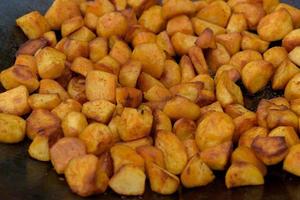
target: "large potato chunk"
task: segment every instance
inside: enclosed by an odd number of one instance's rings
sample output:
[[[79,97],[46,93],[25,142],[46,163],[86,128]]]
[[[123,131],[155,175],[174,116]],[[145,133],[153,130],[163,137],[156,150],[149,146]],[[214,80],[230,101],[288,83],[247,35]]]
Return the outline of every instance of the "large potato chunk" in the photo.
[[[280,3],[276,6],[275,11],[281,10],[285,10],[289,12],[288,13],[291,15],[293,23],[293,24],[295,28],[299,28],[300,26],[300,10],[297,8],[293,6],[289,5],[285,3]]]
[[[146,176],[144,172],[139,168],[133,165],[125,165],[116,173],[114,175],[110,180],[109,183],[110,188],[115,192],[121,195],[131,195],[135,196],[137,195],[141,195],[144,193],[145,187]]]
[[[112,103],[108,101],[99,99],[99,100],[90,101],[84,104],[83,103],[82,112],[86,117],[105,124],[108,123],[112,116],[114,111],[115,111],[116,106]]]
[[[63,132],[65,137],[77,137],[88,125],[87,119],[86,119],[85,115],[79,112],[73,111],[71,112],[69,112],[63,119],[61,125]]]
[[[57,106],[61,103],[61,100],[57,94],[34,94],[28,97],[28,103],[33,110],[36,109],[42,109],[51,110]]]
[[[236,67],[241,72],[245,65],[252,61],[261,60],[263,59],[262,55],[258,52],[253,50],[243,50],[245,51],[241,51],[233,55],[230,60],[230,64]]]
[[[81,104],[78,102],[72,99],[67,99],[69,100],[64,101],[61,103],[50,112],[54,113],[57,116],[62,120],[64,119],[67,114],[73,111],[80,112],[82,108]]]
[[[43,16],[37,11],[33,11],[21,17],[16,20],[17,25],[22,29],[26,36],[30,39],[36,39],[41,37],[45,33],[49,31],[50,31],[50,27],[47,21],[44,16]]]
[[[184,146],[181,142],[177,137],[176,135],[171,132],[163,131],[159,131],[155,140],[155,146],[163,152],[166,168],[168,171],[174,174],[180,174],[183,170],[187,162],[187,154]]]
[[[142,64],[142,71],[143,71],[151,75],[156,78],[160,78],[163,72],[164,68],[164,64],[166,57],[164,52],[154,43],[144,43],[146,44],[141,44],[135,47],[132,54],[132,59],[139,60]]]
[[[291,16],[287,11],[282,9],[274,12],[262,18],[257,27],[257,31],[259,35],[263,40],[273,42],[271,41],[275,41],[283,39],[289,32],[293,30],[293,24]]]
[[[283,164],[283,169],[297,176],[300,176],[300,163],[299,159],[300,151],[300,144],[299,144],[290,148],[289,152],[286,157]]]
[[[300,88],[298,83],[300,79],[300,73],[297,73],[294,77],[290,79],[285,88],[284,95],[286,99],[291,100],[300,98]]]
[[[51,147],[50,152],[50,158],[55,170],[58,174],[63,174],[70,160],[72,160],[72,159],[86,154],[86,149],[85,145],[80,139],[72,137],[66,137],[59,140]]]
[[[17,143],[23,140],[25,136],[26,122],[26,121],[21,118],[17,116],[8,114],[0,113],[0,142],[5,143]]]
[[[106,125],[98,123],[94,123],[90,124],[80,133],[78,137],[85,143],[87,150],[88,153],[92,153],[98,155],[106,151],[111,147],[112,143],[112,134],[110,130]]]
[[[196,154],[188,163],[182,173],[180,178],[182,183],[185,187],[190,188],[202,186],[204,186],[210,183],[214,180],[215,177],[213,173],[209,168],[201,159],[199,155],[200,154]]]
[[[274,136],[272,137],[256,137],[253,141],[251,147],[254,151],[257,157],[267,165],[272,165],[276,164],[280,162],[284,159],[288,152],[288,147],[284,137],[278,136]]]
[[[252,164],[244,162],[234,162],[229,168],[226,174],[225,179],[226,187],[229,188],[251,185],[260,185],[264,184],[264,179],[262,174],[256,166]]]
[[[142,138],[149,135],[151,130],[153,119],[152,112],[150,108],[142,105],[138,109],[130,108],[125,108],[121,115],[120,122],[119,120],[118,126],[118,130],[120,137],[123,141],[129,141]]]
[[[188,14],[186,15],[192,14],[196,11],[195,7],[192,1],[188,0],[169,0],[165,2],[162,7],[163,17],[166,19],[171,18],[174,16],[182,14]]]
[[[139,24],[140,24],[147,29],[155,33],[156,33],[160,32],[163,27],[165,23],[165,22],[162,15],[162,7],[157,5],[155,5],[144,11],[139,19]]]
[[[232,139],[235,127],[231,117],[224,113],[220,112],[213,112],[210,114],[201,121],[197,128],[196,133],[196,141],[199,148],[202,151],[208,148],[213,147],[228,141],[231,141]]]
[[[102,99],[107,100],[113,102],[115,102],[115,97],[116,83],[117,79],[115,75],[106,72],[95,70],[88,73],[86,79],[86,93],[87,99],[91,101],[92,100]],[[98,89],[101,88],[101,90]]]

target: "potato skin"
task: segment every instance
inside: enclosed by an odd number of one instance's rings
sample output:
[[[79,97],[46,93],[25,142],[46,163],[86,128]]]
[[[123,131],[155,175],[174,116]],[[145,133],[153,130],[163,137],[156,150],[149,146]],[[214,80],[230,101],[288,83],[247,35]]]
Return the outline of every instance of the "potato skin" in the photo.
[[[0,142],[3,143],[17,143],[23,140],[25,136],[26,122],[25,120],[24,120],[20,117],[13,115],[2,113],[0,113]]]

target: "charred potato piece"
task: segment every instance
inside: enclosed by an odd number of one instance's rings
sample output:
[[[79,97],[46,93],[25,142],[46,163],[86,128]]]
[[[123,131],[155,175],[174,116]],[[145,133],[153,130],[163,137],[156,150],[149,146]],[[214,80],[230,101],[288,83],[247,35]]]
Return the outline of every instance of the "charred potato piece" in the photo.
[[[138,21],[139,23],[140,24],[147,29],[155,33],[157,33],[161,31],[165,24],[164,17],[163,19],[162,12],[162,7],[158,5],[154,5],[143,12]]]
[[[44,79],[40,81],[39,93],[42,94],[57,94],[62,101],[69,99],[69,95],[65,90],[57,81],[50,79]]]
[[[142,68],[142,66],[141,62],[132,60],[130,60],[130,61],[123,65],[122,66],[119,73],[119,81],[122,86],[129,87],[135,87],[139,76]]]
[[[128,24],[126,19],[121,13],[117,12],[111,12],[105,14],[99,18],[97,26],[97,34],[100,36],[107,38],[113,35],[122,36],[124,36],[125,35],[128,28]]]
[[[290,148],[289,152],[286,157],[283,163],[283,168],[284,170],[297,176],[299,176],[300,175],[299,166],[299,161],[298,157],[300,152],[300,145],[298,144]]]
[[[75,111],[80,112],[82,108],[82,105],[78,102],[72,99],[67,99],[69,100],[64,101],[61,103],[51,111],[51,112],[57,116],[62,120],[63,120],[66,115],[70,112]]]
[[[17,143],[23,140],[25,136],[26,130],[26,121],[24,120],[20,117],[13,115],[2,113],[0,113],[0,142],[3,143],[7,143],[11,144],[13,143]]]
[[[173,130],[174,134],[182,141],[189,139],[194,139],[195,136],[196,126],[195,122],[189,119],[182,118],[178,120],[174,123]]]
[[[45,136],[37,135],[33,140],[30,145],[28,149],[29,156],[37,160],[42,161],[50,161],[50,155],[48,141],[49,143],[49,138]]]
[[[298,136],[294,128],[289,126],[278,126],[270,132],[268,136],[272,136],[270,137],[276,136],[280,136],[285,138],[286,143],[289,148],[293,146],[294,145],[298,144],[300,141]]]
[[[244,50],[246,50],[248,49],[257,51],[261,53],[265,52],[268,48],[269,46],[269,42],[263,40],[257,35],[253,33],[251,33],[247,31],[243,31],[242,34],[241,48]]]
[[[162,8],[163,16],[165,19],[168,19],[173,17],[177,15],[184,14],[188,14],[186,15],[192,14],[196,11],[193,2],[189,0],[169,0],[164,3],[163,4]]]
[[[42,109],[51,110],[57,106],[61,103],[61,100],[57,94],[31,94],[33,95],[29,96],[28,101],[29,106],[34,110],[37,109]]]
[[[167,24],[166,29],[167,32],[170,36],[177,32],[185,33],[186,34],[193,35],[193,33],[194,33],[192,24],[188,16],[184,15],[178,15],[180,16],[176,16],[169,20]],[[180,24],[180,26],[177,25]]]
[[[166,60],[164,64],[164,70],[162,74],[160,79],[161,83],[162,83],[168,88],[169,88],[180,83],[181,81],[181,73],[179,65],[173,60]]]
[[[248,26],[246,17],[241,13],[233,13],[230,18],[227,25],[226,29],[227,33],[243,32],[243,31],[247,30]]]
[[[65,137],[77,137],[88,125],[88,123],[86,117],[82,113],[74,111],[70,112],[63,118],[61,125],[63,132]]]
[[[100,99],[96,100],[95,100],[84,103],[82,107],[82,112],[86,117],[102,123],[107,124],[111,118],[115,110],[116,106],[112,103],[106,100]]]
[[[284,47],[280,47],[276,46],[277,47],[273,47],[267,50],[263,55],[264,60],[271,63],[276,68],[278,68],[283,61],[288,57],[288,54],[285,48]]]

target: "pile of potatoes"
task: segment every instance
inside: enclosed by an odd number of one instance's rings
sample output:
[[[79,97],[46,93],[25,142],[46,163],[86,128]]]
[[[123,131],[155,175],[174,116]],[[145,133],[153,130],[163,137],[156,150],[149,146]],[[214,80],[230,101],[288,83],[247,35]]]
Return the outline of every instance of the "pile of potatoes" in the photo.
[[[268,166],[283,162],[283,169],[300,177],[300,142],[299,138],[300,94],[300,10],[277,0],[198,0],[165,0],[160,4],[155,0],[55,0],[44,16],[35,10],[17,19],[16,23],[30,39],[17,50],[15,65],[1,72],[1,83],[7,91],[0,94],[0,141],[4,143],[16,143],[22,141],[26,135],[31,141],[28,152],[32,158],[42,161],[50,161],[58,174],[63,174],[72,191],[82,197],[105,192],[109,188],[121,195],[140,195],[144,194],[146,178],[153,192],[165,195],[175,193],[181,184],[187,188],[204,186],[215,180],[214,171],[227,170],[225,180],[227,188],[263,184]],[[242,91],[236,83],[240,79],[248,92],[254,95],[263,89],[270,81],[273,90],[284,90],[284,97],[260,100],[256,113],[245,108]],[[282,41],[281,46],[269,45],[275,41]]]

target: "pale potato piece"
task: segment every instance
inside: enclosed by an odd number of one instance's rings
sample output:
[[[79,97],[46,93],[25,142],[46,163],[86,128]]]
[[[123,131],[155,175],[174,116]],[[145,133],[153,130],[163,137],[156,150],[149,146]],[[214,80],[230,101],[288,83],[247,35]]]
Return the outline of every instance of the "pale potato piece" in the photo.
[[[0,142],[3,143],[17,143],[23,140],[25,136],[26,125],[26,121],[24,120],[20,117],[13,115],[2,113],[0,113]]]
[[[77,157],[82,156],[86,154],[86,149],[85,145],[80,139],[72,137],[66,137],[57,141],[50,149],[50,158],[55,170],[58,174],[63,174],[70,160]]]
[[[39,135],[37,135],[33,140],[29,147],[28,152],[31,157],[37,160],[42,161],[50,161],[50,155],[48,141],[49,141],[48,137]]]
[[[80,112],[82,109],[82,105],[78,102],[72,99],[68,99],[68,100],[62,102],[51,111],[54,114],[60,118],[60,120],[63,120],[66,115],[70,112],[75,111]]]
[[[68,93],[66,91],[57,81],[50,79],[42,79],[40,82],[39,93],[42,94],[58,94],[60,99],[63,101],[64,101],[70,98]]]
[[[28,99],[28,103],[31,108],[31,109],[35,110],[36,109],[42,109],[51,110],[57,106],[61,103],[61,100],[57,94],[32,94]]]
[[[65,137],[77,137],[88,125],[87,119],[86,119],[85,115],[79,112],[74,111],[70,111],[63,119],[61,125],[63,132]]]
[[[286,157],[283,163],[283,168],[284,170],[297,176],[300,176],[299,166],[299,162],[300,146],[299,144],[296,145],[290,148],[289,152]]]
[[[95,100],[84,103],[82,107],[82,112],[86,117],[105,124],[108,123],[112,116],[114,112],[116,107],[115,104],[105,100],[99,99],[100,100]]]
[[[281,136],[285,138],[286,143],[289,148],[299,143],[300,141],[298,136],[297,133],[293,127],[287,126],[278,126],[271,131],[268,136],[272,136],[270,137],[277,136]]]
[[[177,15],[184,14],[188,14],[186,15],[192,14],[196,11],[193,2],[189,0],[169,0],[165,2],[164,2],[162,7],[163,17],[166,19],[171,18]]]

